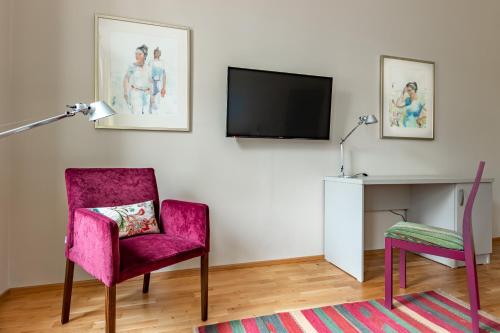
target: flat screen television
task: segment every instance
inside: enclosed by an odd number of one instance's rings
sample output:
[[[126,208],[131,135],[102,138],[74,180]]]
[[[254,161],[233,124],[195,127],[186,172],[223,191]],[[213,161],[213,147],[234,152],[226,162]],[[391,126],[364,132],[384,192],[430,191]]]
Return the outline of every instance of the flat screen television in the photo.
[[[328,140],[330,133],[330,125],[332,90],[332,77],[327,77],[267,71],[241,68],[228,67],[227,115],[226,137],[296,138]]]

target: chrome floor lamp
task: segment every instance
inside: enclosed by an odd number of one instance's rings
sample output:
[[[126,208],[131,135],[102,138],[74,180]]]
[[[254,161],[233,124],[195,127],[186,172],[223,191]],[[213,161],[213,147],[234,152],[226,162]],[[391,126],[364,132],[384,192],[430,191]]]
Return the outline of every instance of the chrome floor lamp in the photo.
[[[28,124],[12,129],[0,133],[0,139],[18,133],[35,128],[36,127],[48,124],[65,118],[74,116],[78,113],[82,113],[83,115],[87,116],[89,121],[93,121],[110,116],[111,116],[117,113],[106,103],[101,101],[99,101],[89,104],[78,103],[73,105],[67,105],[67,109],[66,113],[55,116]]]

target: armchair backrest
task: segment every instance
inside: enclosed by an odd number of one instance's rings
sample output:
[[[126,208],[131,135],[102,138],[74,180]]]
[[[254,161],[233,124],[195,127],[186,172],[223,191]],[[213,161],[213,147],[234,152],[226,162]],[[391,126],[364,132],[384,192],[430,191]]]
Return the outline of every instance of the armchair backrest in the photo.
[[[105,207],[123,205],[153,200],[157,220],[160,226],[159,211],[159,199],[154,169],[150,168],[68,168],[65,173],[69,214],[67,248],[72,247],[73,222],[75,209],[84,208]]]

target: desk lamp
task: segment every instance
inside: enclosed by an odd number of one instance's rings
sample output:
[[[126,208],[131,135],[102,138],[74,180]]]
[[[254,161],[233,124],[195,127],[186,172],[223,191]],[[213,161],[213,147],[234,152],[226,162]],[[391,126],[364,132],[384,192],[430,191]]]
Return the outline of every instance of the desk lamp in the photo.
[[[339,177],[346,178],[350,178],[355,177],[358,175],[350,176],[346,176],[344,170],[344,150],[343,145],[345,142],[358,127],[364,124],[367,125],[374,124],[378,122],[378,121],[375,115],[366,115],[364,116],[360,116],[357,124],[343,139],[342,137],[340,142],[341,162],[340,173]],[[362,174],[365,175],[367,174]]]

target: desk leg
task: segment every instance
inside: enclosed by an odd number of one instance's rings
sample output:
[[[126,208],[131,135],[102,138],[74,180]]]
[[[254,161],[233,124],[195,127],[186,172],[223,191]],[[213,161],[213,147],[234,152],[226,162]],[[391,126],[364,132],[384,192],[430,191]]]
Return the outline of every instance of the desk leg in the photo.
[[[363,282],[364,278],[364,192],[363,185],[347,183],[325,181],[325,224],[324,247],[325,259],[342,270],[356,278],[359,282]]]

